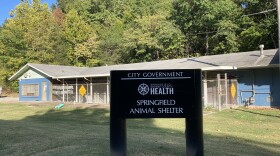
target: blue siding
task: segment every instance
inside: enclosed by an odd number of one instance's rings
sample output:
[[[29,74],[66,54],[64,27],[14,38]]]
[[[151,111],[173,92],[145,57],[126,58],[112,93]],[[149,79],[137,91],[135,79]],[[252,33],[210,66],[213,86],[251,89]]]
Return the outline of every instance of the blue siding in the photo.
[[[238,76],[238,87],[239,99],[238,99],[240,103],[245,104],[245,99],[249,99],[249,97],[254,97],[255,101],[252,105],[259,106],[272,106],[272,102],[267,99],[270,99],[270,96],[274,96],[273,95],[269,93],[272,93],[272,85],[275,81],[273,77],[273,69],[268,69],[263,68],[265,69],[256,69],[240,71],[236,72]]]
[[[271,91],[273,99],[271,106],[274,107],[280,107],[280,73],[279,68],[276,68],[272,69],[272,80]]]
[[[19,101],[42,101],[42,82],[46,82],[47,86],[46,90],[47,94],[46,99],[48,101],[50,101],[50,81],[48,79],[44,78],[40,78],[36,79],[23,79],[19,81]],[[24,84],[38,84],[39,86],[39,95],[37,96],[22,96],[21,87]]]
[[[272,83],[272,73],[271,69],[261,69],[257,70],[254,70],[254,81],[255,97],[255,101],[254,105],[259,106],[270,106],[271,104],[271,103],[268,99],[271,95],[270,87]]]
[[[247,99],[252,96],[253,96],[253,93],[251,92],[247,92],[251,90],[252,90],[252,86],[253,82],[252,79],[253,79],[252,75],[253,76],[251,71],[238,71],[240,72],[236,72],[236,74],[238,78],[238,99],[239,103],[244,104],[245,104],[245,99]]]

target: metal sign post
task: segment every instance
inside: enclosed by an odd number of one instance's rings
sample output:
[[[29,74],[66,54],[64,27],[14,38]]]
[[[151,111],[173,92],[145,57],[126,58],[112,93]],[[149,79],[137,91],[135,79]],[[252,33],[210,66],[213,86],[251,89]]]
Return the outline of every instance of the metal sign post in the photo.
[[[197,69],[195,70],[144,70],[122,71],[111,71],[111,89],[110,122],[110,152],[111,156],[125,156],[127,151],[126,142],[126,118],[186,118],[186,152],[188,156],[203,156],[203,137],[202,114],[202,89],[201,70]]]

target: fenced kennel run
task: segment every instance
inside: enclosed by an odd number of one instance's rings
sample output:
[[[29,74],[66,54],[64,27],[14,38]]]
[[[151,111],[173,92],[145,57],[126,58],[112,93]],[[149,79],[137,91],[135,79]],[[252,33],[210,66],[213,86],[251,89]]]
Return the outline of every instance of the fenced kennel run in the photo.
[[[86,103],[91,104],[110,104],[110,86],[109,77],[103,77],[101,78],[90,78],[68,79],[62,79],[52,80],[50,88],[51,94],[51,101],[56,102]],[[236,78],[226,73],[222,73],[208,74],[205,71],[203,82],[202,80],[203,86],[203,103],[204,107],[212,107],[220,110],[226,108],[233,106],[238,104],[238,100],[237,89],[238,83]]]
[[[53,81],[51,87],[51,101],[56,102],[65,102],[78,103],[99,104],[109,104],[109,99],[110,94],[109,89],[109,82],[107,78],[99,79],[90,79],[83,78],[85,79],[70,80],[65,79]]]
[[[204,107],[212,107],[220,110],[223,109],[231,107],[238,104],[238,99],[237,90],[238,82],[236,78],[231,75],[230,76],[226,73],[217,73],[210,75],[206,80],[207,75],[206,71],[204,75],[205,78],[202,83],[203,83],[203,103]]]

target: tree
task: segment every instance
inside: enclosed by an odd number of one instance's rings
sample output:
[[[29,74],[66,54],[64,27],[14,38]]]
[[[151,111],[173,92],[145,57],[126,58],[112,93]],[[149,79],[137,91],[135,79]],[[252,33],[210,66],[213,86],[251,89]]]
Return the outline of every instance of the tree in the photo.
[[[96,51],[97,44],[96,37],[94,36],[92,37],[91,37],[85,42],[78,44],[77,45],[75,48],[75,55],[80,64],[79,65],[79,66],[83,66],[85,65],[89,67],[97,66],[101,65],[101,61],[100,61],[98,56],[97,53],[97,49]]]
[[[128,29],[125,33],[124,38],[125,48],[127,49],[126,58],[128,62],[133,62],[152,61],[164,59],[168,59],[177,58],[183,57],[183,49],[182,49],[184,41],[184,37],[180,30],[170,21],[166,20],[164,16],[156,15],[152,16],[144,16],[134,21],[136,22],[135,27]]]
[[[6,80],[21,67],[28,62],[44,63],[59,64],[67,64],[68,62],[66,55],[65,50],[64,51],[66,45],[62,36],[62,32],[63,28],[60,24],[56,22],[54,17],[48,8],[47,4],[41,4],[41,0],[35,0],[30,3],[26,1],[21,2],[11,13],[11,18],[7,20],[4,24],[2,29],[0,33],[0,41],[1,55],[0,64],[2,67],[1,75],[2,81],[4,84],[10,83]]]
[[[96,36],[94,31],[90,25],[79,16],[77,11],[75,10],[71,10],[70,12],[66,14],[65,23],[65,36],[66,40],[70,46],[68,50],[67,55],[72,64],[80,66],[82,66],[86,65],[86,59],[89,59],[92,54],[93,50],[86,50],[87,47],[84,46],[90,45],[92,47],[88,47],[91,48],[96,47],[91,45],[93,40],[95,41]]]
[[[277,29],[278,29],[277,14],[276,10],[272,10],[277,7],[276,6],[276,1],[256,0],[247,0],[243,1],[239,1],[240,5],[242,5],[243,13],[245,16],[242,17],[241,24],[242,30],[240,34],[241,47],[239,48],[243,51],[254,50],[258,49],[259,45],[260,44],[264,44],[266,49],[273,48],[277,48],[278,46],[278,41],[277,43],[278,38]]]
[[[241,7],[238,6],[234,1],[230,0],[216,0],[218,1],[205,0],[189,1],[178,0],[173,3],[174,8],[172,14],[171,19],[175,20],[176,24],[178,24],[180,28],[185,34],[187,39],[186,43],[186,47],[188,47],[187,52],[198,53],[203,55],[208,53],[213,54],[234,52],[238,51],[239,44],[237,40],[237,34],[239,27],[238,19],[241,17],[242,13]]]
[[[264,13],[258,13],[268,10],[270,10],[276,7],[275,1],[259,0],[216,0],[218,1],[204,0],[190,1],[176,0],[173,4],[173,8],[171,19],[175,20],[176,24],[178,24],[181,30],[183,31],[187,38],[185,46],[187,52],[205,54],[210,54],[229,53],[233,52],[254,50],[258,49],[259,44],[263,43],[268,48],[276,48],[277,46],[276,39],[277,41],[277,20],[276,11],[271,11]]]
[[[121,55],[123,51],[123,34],[126,28],[126,26],[121,19],[115,17],[111,17],[111,18],[106,21],[105,20],[106,25],[100,25],[100,28],[98,29],[99,39],[99,43],[97,49],[98,58],[100,59],[102,65],[108,64],[110,65],[112,64],[123,63],[123,61],[121,57]]]
[[[152,1],[140,0],[129,0],[125,1],[113,0],[86,0],[82,1],[64,0],[58,0],[58,6],[66,15],[66,30],[68,26],[70,31],[65,30],[67,40],[72,44],[72,51],[69,50],[71,60],[75,60],[74,55],[78,49],[84,49],[83,52],[86,52],[85,41],[79,42],[72,40],[77,37],[69,37],[70,32],[74,33],[79,31],[72,30],[76,27],[72,23],[80,23],[77,21],[84,21],[85,25],[90,25],[90,27],[96,31],[97,49],[94,55],[96,59],[100,60],[100,64],[109,64],[133,62],[147,61],[171,58],[183,57],[182,51],[184,38],[181,32],[173,22],[166,19],[170,15],[171,3],[169,0],[156,0]],[[141,38],[137,41],[138,47],[129,46],[133,43],[139,37]],[[154,29],[148,28],[155,23],[152,20],[158,21]],[[67,20],[71,16],[76,22],[68,22]],[[78,30],[81,31],[85,30],[87,28],[83,28]],[[132,39],[131,42],[127,40]],[[76,58],[76,62],[78,62],[77,57]]]
[[[6,88],[7,85],[10,85],[12,89],[16,91],[16,83],[10,82],[8,80],[9,77],[15,72],[23,65],[26,63],[25,54],[26,47],[23,38],[24,35],[22,29],[15,24],[13,23],[5,23],[3,26],[2,30],[0,32],[0,67],[1,65],[0,72],[0,85],[4,86]],[[12,87],[13,85],[14,87],[13,89]]]
[[[27,2],[23,2],[16,7],[17,8],[10,13],[14,17],[8,21],[7,26],[10,24],[13,24],[22,29],[23,35],[22,41],[24,41],[26,48],[26,52],[25,50],[27,61],[29,62],[46,63],[50,63],[54,61],[60,62],[59,57],[55,56],[59,53],[64,53],[64,51],[57,51],[62,49],[61,46],[64,47],[63,39],[60,36],[62,30],[58,23],[56,23],[54,17],[48,8],[47,4],[41,4],[41,0],[34,0],[30,5],[27,0]]]

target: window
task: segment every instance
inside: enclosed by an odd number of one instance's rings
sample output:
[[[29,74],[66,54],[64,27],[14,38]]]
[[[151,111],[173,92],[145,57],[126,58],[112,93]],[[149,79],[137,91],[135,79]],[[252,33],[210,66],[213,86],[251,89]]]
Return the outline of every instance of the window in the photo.
[[[21,95],[24,96],[38,96],[39,94],[39,85],[37,84],[24,84],[23,86],[22,84],[21,91]]]

